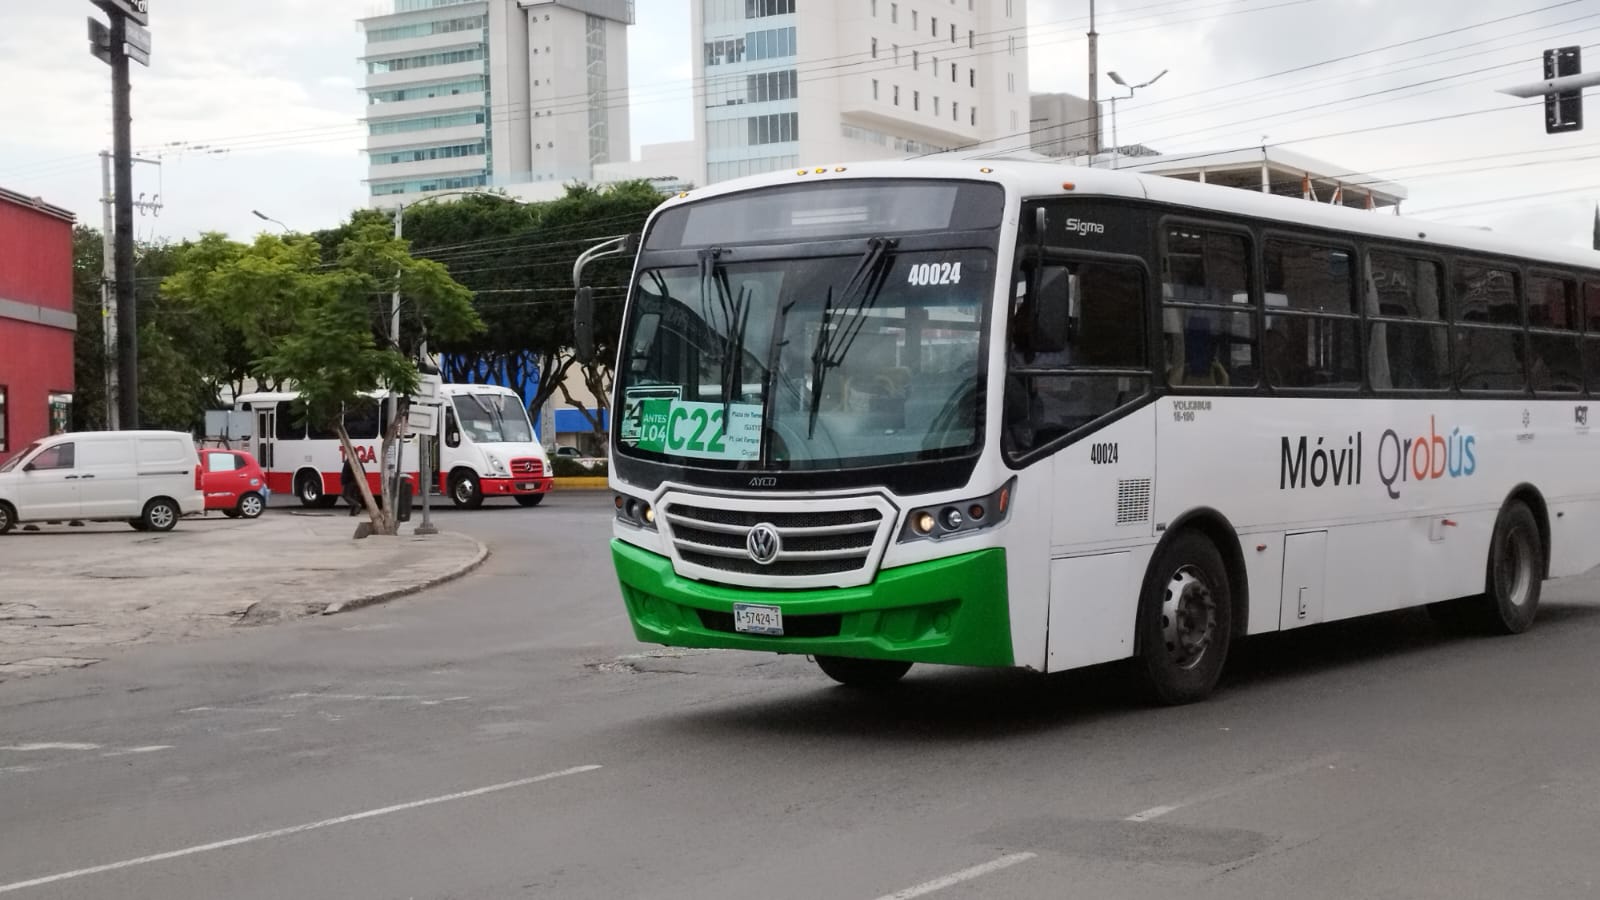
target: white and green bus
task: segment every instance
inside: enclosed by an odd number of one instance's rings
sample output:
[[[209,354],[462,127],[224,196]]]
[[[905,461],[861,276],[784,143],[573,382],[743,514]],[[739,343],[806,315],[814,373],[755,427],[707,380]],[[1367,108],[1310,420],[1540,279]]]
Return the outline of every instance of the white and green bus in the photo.
[[[1211,692],[1234,643],[1247,636],[1424,604],[1441,617],[1513,634],[1532,623],[1544,579],[1583,573],[1600,561],[1600,440],[1589,428],[1590,395],[1600,393],[1600,254],[1576,248],[1518,245],[1491,233],[1163,178],[1034,162],[949,159],[826,167],[748,178],[677,196],[658,209],[638,243],[617,357],[609,474],[617,505],[612,552],[627,611],[642,642],[810,655],[836,681],[867,686],[895,681],[917,662],[1056,671],[1129,658],[1161,701],[1186,702]],[[580,346],[589,316],[580,290]]]

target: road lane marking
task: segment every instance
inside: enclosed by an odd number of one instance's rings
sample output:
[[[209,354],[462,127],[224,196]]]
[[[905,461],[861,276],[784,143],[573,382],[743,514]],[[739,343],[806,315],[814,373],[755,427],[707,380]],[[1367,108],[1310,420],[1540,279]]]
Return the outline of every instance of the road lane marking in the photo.
[[[986,863],[978,865],[890,894],[881,896],[875,900],[908,900],[938,891],[1012,866],[1025,861],[1035,858],[1037,854],[1030,852],[1021,852],[1001,857]]]
[[[0,885],[0,895],[62,881],[229,848],[245,844],[288,836],[443,803],[466,799],[526,786],[566,776],[598,770],[602,766],[591,764],[445,795],[427,798],[299,825],[291,826],[116,862]]]
[[[0,750],[22,752],[44,751],[51,750],[74,750],[83,751],[100,749],[100,745],[92,743],[70,742],[42,742],[11,745],[0,745]]]
[[[1180,800],[1168,805],[1156,806],[1127,816],[1124,821],[1135,822],[1147,822],[1183,808],[1241,792],[1312,769],[1330,765],[1338,757],[1337,753],[1323,755],[1285,768],[1260,774],[1236,783],[1227,785]]]

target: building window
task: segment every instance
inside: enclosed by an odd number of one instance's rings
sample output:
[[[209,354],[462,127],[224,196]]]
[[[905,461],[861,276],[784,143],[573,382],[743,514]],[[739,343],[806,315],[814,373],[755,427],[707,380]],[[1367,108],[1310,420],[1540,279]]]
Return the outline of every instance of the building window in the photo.
[[[912,50],[912,62],[914,71],[918,71],[920,62],[920,53],[916,50]]]
[[[976,87],[976,75],[975,68],[969,68],[969,87]]]
[[[750,50],[750,59],[755,60],[793,56],[796,52],[795,28],[790,27],[749,33],[744,41],[740,41],[741,47],[748,46]]]
[[[920,91],[913,90],[913,111],[920,111]]]
[[[918,13],[916,10],[912,10],[911,15],[911,26],[914,31],[918,28]]]
[[[1013,133],[1017,132],[1019,128],[1019,120],[1018,113],[1014,110],[1012,110],[1009,115],[1010,128]]]
[[[791,14],[795,12],[795,0],[745,0],[746,18],[756,18],[786,14]]]
[[[718,65],[738,63],[744,60],[746,48],[746,42],[745,38],[705,41],[704,48],[705,65],[709,67]]]
[[[878,0],[870,0],[870,11],[872,17],[876,18],[878,13]]]
[[[871,58],[875,59],[878,58],[878,39],[875,37],[871,39]]]
[[[480,46],[467,49],[368,62],[367,69],[370,74],[385,73],[481,60],[485,58],[484,48]]]
[[[1008,92],[1015,93],[1016,86],[1015,77],[1015,73],[1007,73]]]
[[[969,49],[975,49],[975,32],[969,28],[968,35],[968,41]]]
[[[931,16],[931,32],[933,37],[938,38],[938,20],[936,16]]]
[[[898,106],[900,105],[900,89],[899,85],[893,85],[893,105]]]
[[[897,65],[900,59],[899,52],[899,48],[898,44],[894,44],[892,47],[894,63]]]
[[[977,111],[975,106],[969,110],[970,122],[971,126],[975,127],[977,123],[976,124]]]
[[[951,106],[952,110],[952,120],[958,122],[959,122],[959,102],[953,101]]]
[[[8,422],[6,402],[8,397],[8,388],[0,384],[0,453],[9,452],[9,439]]]
[[[790,99],[797,96],[797,71],[791,70],[753,74],[746,76],[746,93],[745,102],[754,103]]]
[[[891,2],[890,5],[890,16],[892,24],[898,24],[898,4]]]
[[[1013,0],[1005,0],[1005,15],[1010,18],[1013,14]]]
[[[876,79],[872,79],[872,96],[875,101],[879,99],[879,81]]]
[[[951,77],[952,83],[958,83],[958,66],[955,62],[950,64]]]
[[[793,141],[798,140],[798,113],[781,113],[769,115],[752,117],[747,120],[748,134],[748,144],[752,146]]]
[[[956,26],[953,22],[950,26],[950,40],[952,44],[958,43],[957,33],[958,31]]]

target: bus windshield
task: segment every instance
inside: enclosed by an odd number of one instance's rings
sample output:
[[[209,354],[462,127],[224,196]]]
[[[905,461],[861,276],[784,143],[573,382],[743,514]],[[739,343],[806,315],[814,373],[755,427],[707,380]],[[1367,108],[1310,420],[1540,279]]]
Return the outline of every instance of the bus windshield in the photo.
[[[974,451],[979,443],[978,415],[987,303],[994,286],[995,254],[983,248],[898,252],[890,240],[874,237],[863,254],[724,263],[714,251],[702,252],[700,265],[642,269],[628,315],[619,374],[623,415],[617,435],[624,452],[649,458],[729,468],[776,469],[842,468],[944,458]]]
[[[463,432],[475,443],[528,443],[534,440],[533,431],[525,410],[519,401],[508,395],[488,393],[471,393],[452,397],[453,404]]]

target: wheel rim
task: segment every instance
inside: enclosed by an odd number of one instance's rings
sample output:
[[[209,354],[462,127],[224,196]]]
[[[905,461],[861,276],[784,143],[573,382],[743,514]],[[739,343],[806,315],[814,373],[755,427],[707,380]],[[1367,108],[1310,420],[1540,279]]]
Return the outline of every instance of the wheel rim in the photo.
[[[458,480],[455,491],[455,499],[461,503],[467,503],[471,501],[475,493],[473,480],[470,478],[463,478]]]
[[[262,511],[262,502],[260,498],[253,495],[245,497],[241,502],[240,508],[241,513],[248,517],[255,517],[260,515]]]
[[[1501,597],[1515,607],[1525,606],[1531,595],[1534,579],[1533,563],[1534,555],[1531,539],[1525,527],[1515,527],[1508,533],[1501,550],[1501,558],[1496,568],[1497,589]]]
[[[10,512],[7,507],[0,505],[0,531],[7,529],[11,524]]]
[[[1183,566],[1167,582],[1161,613],[1162,619],[1162,636],[1169,658],[1178,668],[1191,669],[1198,665],[1204,657],[1213,640],[1217,621],[1215,598],[1202,573],[1194,566]]]
[[[301,495],[302,499],[313,502],[321,498],[321,490],[319,485],[312,479],[303,479],[301,485]]]
[[[156,528],[164,529],[172,525],[175,520],[173,509],[165,504],[157,504],[151,508],[149,515],[149,524]]]

